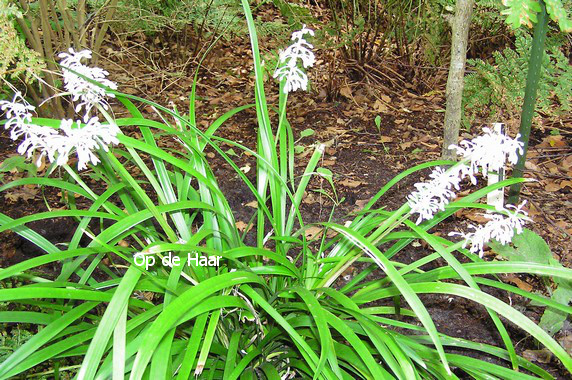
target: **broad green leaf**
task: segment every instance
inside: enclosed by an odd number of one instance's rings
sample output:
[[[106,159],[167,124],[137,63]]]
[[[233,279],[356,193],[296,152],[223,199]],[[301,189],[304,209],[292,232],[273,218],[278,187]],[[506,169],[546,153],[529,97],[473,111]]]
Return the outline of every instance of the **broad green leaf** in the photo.
[[[379,132],[381,125],[381,117],[378,115],[377,115],[374,120],[376,126]]]
[[[551,336],[561,330],[564,322],[568,318],[569,314],[560,310],[552,308],[547,308],[539,322],[539,326],[545,330]],[[568,283],[561,283],[553,293],[552,296],[552,300],[564,305],[568,305],[572,299],[572,289]]]
[[[238,157],[238,154],[233,150],[235,149],[229,148],[225,153],[230,156],[233,156]]]
[[[503,245],[497,242],[492,242],[488,245],[497,253],[511,261],[518,261],[531,262],[541,264],[550,264],[554,261],[549,247],[545,241],[539,235],[528,229],[524,229],[521,234],[515,235],[513,239],[514,248],[508,245]]]
[[[34,164],[26,162],[26,157],[21,155],[15,155],[5,159],[0,165],[0,172],[8,172],[13,170],[24,171],[29,171],[33,174],[37,173],[36,172],[37,168]]]
[[[303,130],[300,134],[300,138],[303,138],[308,137],[314,135],[315,131],[312,129],[308,129],[310,128]]]

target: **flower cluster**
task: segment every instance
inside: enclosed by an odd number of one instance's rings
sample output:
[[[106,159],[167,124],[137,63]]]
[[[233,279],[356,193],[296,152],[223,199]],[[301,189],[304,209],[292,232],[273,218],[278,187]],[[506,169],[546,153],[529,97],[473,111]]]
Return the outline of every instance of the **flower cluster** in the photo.
[[[523,153],[523,142],[519,141],[520,133],[513,139],[497,131],[485,127],[483,128],[484,134],[475,138],[471,141],[463,140],[459,145],[461,146],[452,145],[448,148],[457,150],[457,154],[470,161],[470,168],[473,173],[477,173],[480,166],[483,170],[483,177],[486,178],[489,172],[498,172],[505,164],[507,160],[512,164],[516,163],[519,155]],[[474,184],[476,181],[473,176],[471,178]]]
[[[280,53],[280,63],[282,66],[277,69],[273,76],[281,81],[286,79],[284,93],[288,93],[300,89],[307,90],[308,78],[305,72],[298,67],[298,60],[300,59],[304,68],[312,67],[315,62],[315,57],[312,51],[313,45],[307,42],[304,38],[304,34],[314,35],[313,30],[307,28],[304,24],[301,30],[293,33],[291,39],[295,42],[286,49]]]
[[[432,219],[437,212],[444,210],[446,205],[456,196],[453,189],[458,190],[460,181],[465,177],[469,177],[472,183],[476,184],[476,175],[482,167],[483,175],[486,179],[489,172],[497,172],[504,167],[506,160],[513,164],[518,161],[518,154],[522,154],[524,144],[518,140],[519,136],[514,139],[488,128],[483,128],[485,134],[470,141],[463,140],[458,147],[453,144],[450,148],[456,150],[468,164],[460,163],[447,170],[437,167],[430,175],[431,181],[415,184],[416,191],[412,192],[407,198],[412,214],[419,214],[416,224]],[[464,237],[472,246],[471,251],[483,253],[483,246],[493,238],[504,244],[511,241],[515,230],[520,234],[524,222],[529,220],[520,208],[524,205],[520,205],[514,214],[504,208],[496,211],[506,213],[507,217],[500,214],[485,215],[490,221],[484,226],[480,227],[470,226],[475,231],[468,234],[454,233]],[[524,214],[522,218],[519,214]]]
[[[21,93],[17,92],[12,102],[6,101],[0,101],[0,110],[4,111],[8,119],[4,127],[11,130],[10,134],[11,140],[16,140],[23,136],[25,141],[18,147],[18,152],[23,155],[27,155],[29,158],[37,147],[41,147],[47,145],[47,140],[58,133],[51,128],[36,125],[32,123],[32,112],[35,108],[25,101]]]
[[[105,89],[83,78],[84,77],[99,83],[114,90],[117,89],[117,85],[105,77],[110,73],[100,68],[87,66],[81,63],[81,59],[91,59],[92,53],[88,50],[77,52],[71,47],[68,53],[59,53],[61,59],[60,64],[63,69],[64,88],[71,94],[74,102],[79,101],[74,110],[78,113],[83,107],[85,111],[84,121],[89,120],[89,114],[92,108],[97,104],[101,105],[104,109],[108,109],[108,105],[105,99],[105,96],[114,97],[114,94],[107,94]]]
[[[526,202],[525,201],[517,207],[512,205],[507,205],[507,208],[497,208],[497,211],[505,214],[484,214],[484,218],[491,219],[484,225],[476,226],[472,224],[468,226],[474,231],[467,233],[452,232],[448,235],[453,236],[457,235],[465,239],[463,249],[469,242],[471,245],[470,252],[477,253],[482,257],[484,253],[484,245],[493,239],[504,245],[511,242],[514,235],[522,232],[524,223],[530,220],[527,213],[522,209]],[[512,213],[508,208],[515,209]]]
[[[459,190],[459,184],[461,180],[460,171],[464,170],[462,166],[458,166],[446,172],[443,168],[437,167],[430,175],[431,180],[428,182],[418,183],[414,185],[417,190],[411,193],[408,197],[408,203],[411,208],[411,213],[416,213],[420,215],[415,224],[419,224],[424,220],[428,220],[432,219],[434,214],[445,209],[445,207],[456,194],[451,189]]]
[[[17,92],[12,101],[0,100],[0,109],[5,113],[7,120],[5,128],[10,130],[11,140],[24,139],[18,147],[19,153],[30,158],[37,152],[36,165],[40,166],[43,157],[47,157],[50,162],[54,162],[58,165],[66,164],[71,153],[75,150],[78,158],[78,170],[86,169],[88,163],[97,164],[99,160],[93,151],[100,149],[107,151],[109,145],[119,143],[117,136],[119,129],[115,124],[103,124],[95,117],[90,117],[89,113],[94,106],[100,106],[104,109],[109,108],[104,98],[106,94],[104,89],[80,77],[76,73],[80,74],[103,85],[113,89],[118,88],[115,84],[105,78],[108,73],[100,68],[91,68],[81,64],[81,59],[91,57],[91,52],[87,50],[76,52],[71,48],[68,53],[60,53],[62,67],[64,68],[64,86],[70,93],[74,101],[80,101],[75,110],[79,112],[84,107],[83,123],[79,120],[65,119],[60,122],[60,130],[32,123],[32,112],[36,109],[26,101],[21,93]]]
[[[411,213],[420,215],[416,223],[432,219],[434,214],[443,209],[455,195],[452,189],[458,190],[460,181],[465,177],[469,177],[472,183],[476,184],[475,174],[479,172],[479,168],[483,168],[483,176],[486,177],[489,171],[498,171],[504,167],[506,159],[513,164],[518,160],[518,154],[522,154],[523,144],[519,139],[519,135],[514,139],[485,127],[483,130],[485,134],[477,137],[470,141],[463,140],[459,146],[451,145],[449,149],[454,149],[462,156],[465,161],[470,162],[469,166],[462,163],[454,166],[446,171],[438,166],[430,175],[431,181],[415,184],[416,190],[408,196],[408,203],[412,210]]]
[[[95,166],[100,161],[93,152],[100,148],[108,152],[108,146],[112,144],[118,144],[119,142],[116,136],[119,130],[117,126],[113,124],[101,124],[97,118],[93,117],[88,120],[86,124],[82,126],[79,120],[74,121],[70,119],[63,120],[60,126],[61,130],[65,133],[65,136],[58,135],[59,141],[54,144],[54,148],[58,155],[57,163],[61,165],[67,163],[67,158],[74,148],[78,157],[78,170],[82,170],[87,168],[87,163],[90,162]],[[54,157],[52,156],[49,161],[53,161]]]

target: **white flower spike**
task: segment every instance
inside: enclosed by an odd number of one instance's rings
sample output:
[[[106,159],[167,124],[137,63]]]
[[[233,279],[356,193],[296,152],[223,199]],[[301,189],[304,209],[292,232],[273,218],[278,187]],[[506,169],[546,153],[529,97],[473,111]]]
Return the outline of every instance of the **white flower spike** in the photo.
[[[117,89],[117,85],[106,78],[109,73],[101,68],[85,66],[81,62],[82,59],[91,59],[92,55],[91,51],[85,50],[77,52],[71,47],[68,53],[60,53],[59,57],[63,59],[59,63],[63,68],[64,87],[72,96],[74,102],[79,102],[74,109],[78,113],[83,107],[85,110],[84,122],[89,120],[89,114],[92,108],[97,104],[101,105],[104,109],[108,109],[108,105],[105,99],[106,96],[114,98],[114,94],[107,94],[105,89],[89,82],[77,74],[82,75],[103,85],[112,89]]]
[[[424,183],[418,183],[414,185],[417,190],[411,193],[407,198],[412,214],[420,214],[415,224],[419,224],[424,220],[430,220],[438,212],[444,210],[449,201],[455,197],[454,189],[459,190],[459,184],[462,178],[460,174],[467,170],[465,165],[459,165],[446,171],[442,168],[438,167],[430,174],[431,181]]]
[[[517,207],[508,204],[506,208],[501,208],[496,210],[500,212],[506,213],[506,216],[502,214],[483,214],[483,216],[490,220],[484,225],[479,226],[469,225],[473,232],[466,233],[452,232],[448,235],[453,236],[460,236],[464,239],[463,248],[469,243],[471,244],[470,252],[474,253],[478,253],[481,258],[484,253],[484,246],[493,239],[504,245],[510,243],[515,234],[520,234],[525,223],[531,220],[526,212],[522,209],[526,202],[525,201]],[[514,209],[514,212],[509,211],[508,208]]]
[[[483,130],[485,134],[477,137],[470,141],[464,140],[459,145],[451,145],[448,149],[455,149],[459,155],[466,159],[470,160],[470,168],[473,173],[477,173],[480,166],[483,172],[483,176],[486,178],[489,172],[498,172],[505,164],[507,160],[512,164],[516,163],[518,159],[518,155],[523,153],[523,148],[524,144],[519,140],[520,136],[519,133],[514,140],[501,133],[485,127]]]
[[[313,45],[307,42],[304,38],[304,34],[314,35],[313,30],[307,28],[304,24],[301,30],[293,33],[291,39],[295,42],[286,49],[280,53],[280,63],[282,66],[277,69],[273,76],[281,81],[285,79],[284,93],[288,93],[300,89],[307,90],[308,78],[306,73],[298,67],[298,60],[301,60],[303,68],[307,68],[313,66],[315,62],[315,57],[312,51]]]
[[[18,147],[18,153],[31,158],[36,151],[40,153],[35,165],[40,166],[42,157],[47,156],[50,162],[54,162],[58,165],[63,165],[67,163],[70,154],[75,150],[78,157],[78,170],[86,169],[88,163],[96,164],[100,161],[94,153],[95,150],[100,148],[107,151],[109,145],[119,143],[116,136],[120,131],[116,125],[102,124],[94,117],[89,119],[86,124],[82,126],[81,121],[61,120],[60,129],[65,134],[60,134],[58,130],[32,123],[32,112],[36,109],[25,101],[21,93],[17,93],[12,102],[6,101],[0,101],[0,109],[5,112],[8,120],[5,125],[6,129],[11,129],[10,137],[15,140],[23,136],[23,141]]]
[[[477,182],[475,175],[482,168],[485,179],[489,171],[496,172],[503,168],[507,160],[514,165],[518,161],[518,155],[523,153],[523,144],[519,139],[519,135],[514,139],[488,128],[483,128],[485,134],[477,137],[470,141],[463,140],[458,146],[451,144],[450,149],[455,149],[464,159],[470,162],[469,166],[462,164],[458,164],[446,171],[437,167],[430,175],[431,181],[424,183],[418,183],[414,185],[417,190],[411,193],[407,198],[412,214],[420,214],[415,224],[419,224],[425,220],[430,220],[438,212],[444,210],[449,201],[455,197],[453,189],[459,190],[459,182],[467,176],[475,186]]]

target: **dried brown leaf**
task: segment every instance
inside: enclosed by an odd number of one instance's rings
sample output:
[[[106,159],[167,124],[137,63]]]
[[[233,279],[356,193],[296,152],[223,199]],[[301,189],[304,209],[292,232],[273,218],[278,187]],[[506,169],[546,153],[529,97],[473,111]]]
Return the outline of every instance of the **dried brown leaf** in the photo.
[[[541,363],[548,363],[552,360],[553,355],[549,350],[544,348],[545,349],[535,350],[525,350],[523,353],[523,357],[528,360],[533,361],[535,361]]]
[[[322,227],[314,226],[310,226],[304,231],[306,238],[310,240],[313,239],[317,237],[322,233],[323,229]]]
[[[11,202],[26,201],[34,199],[38,192],[38,190],[36,189],[22,188],[17,188],[12,190],[5,193],[5,198]]]
[[[340,94],[345,97],[349,99],[352,97],[352,92],[350,87],[346,85],[340,88]]]
[[[527,292],[531,292],[533,290],[533,286],[522,280],[515,275],[511,274],[510,274],[506,276],[505,275],[505,280],[511,282],[517,286],[519,288]]]
[[[355,188],[361,185],[365,184],[365,182],[353,180],[351,179],[345,179],[339,182],[342,185],[346,187]]]
[[[248,224],[242,221],[239,221],[235,222],[235,224],[236,227],[240,232],[244,232],[246,229],[248,225]],[[249,232],[252,228],[253,227],[252,223],[248,229]]]
[[[560,185],[555,182],[548,182],[545,186],[545,190],[549,192],[555,192],[560,190]]]

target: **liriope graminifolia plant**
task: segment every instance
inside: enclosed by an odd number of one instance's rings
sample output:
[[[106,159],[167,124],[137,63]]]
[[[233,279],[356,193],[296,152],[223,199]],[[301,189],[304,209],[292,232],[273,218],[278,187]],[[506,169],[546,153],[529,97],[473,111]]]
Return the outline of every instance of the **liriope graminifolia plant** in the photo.
[[[0,289],[0,302],[10,302],[10,311],[0,312],[3,323],[34,323],[44,327],[0,364],[0,380],[35,370],[52,374],[59,363],[75,363],[64,368],[80,379],[244,378],[291,379],[295,378],[346,379],[448,379],[466,375],[478,378],[552,378],[548,372],[518,355],[501,316],[538,340],[571,370],[572,359],[554,339],[516,309],[479,289],[483,285],[511,292],[568,314],[570,307],[505,284],[490,276],[501,273],[530,273],[572,280],[572,270],[537,264],[482,260],[483,247],[491,238],[507,244],[528,219],[521,205],[496,209],[477,202],[489,192],[522,180],[507,180],[477,190],[461,199],[453,200],[463,178],[476,182],[478,171],[485,175],[513,160],[522,143],[487,129],[482,137],[458,145],[461,162],[436,161],[422,164],[403,172],[385,185],[347,226],[328,220],[319,224],[337,235],[325,234],[316,241],[307,241],[300,205],[311,176],[321,176],[332,183],[332,173],[317,167],[324,148],[318,143],[302,175],[296,176],[294,165],[294,136],[287,120],[287,98],[290,91],[307,88],[308,77],[301,67],[311,67],[315,60],[305,27],[293,34],[294,44],[281,55],[281,65],[275,75],[280,81],[277,125],[272,125],[264,89],[256,33],[247,1],[243,1],[254,56],[255,103],[228,111],[203,131],[197,128],[193,87],[188,116],[136,96],[119,93],[101,70],[81,63],[90,53],[70,51],[61,57],[65,88],[82,113],[78,119],[58,120],[33,118],[33,108],[18,93],[12,102],[2,103],[13,138],[21,138],[19,153],[50,162],[48,174],[61,167],[65,180],[49,176],[21,179],[1,187],[0,191],[26,184],[49,186],[86,200],[90,207],[39,213],[15,220],[0,214],[0,231],[12,230],[45,250],[45,254],[0,270],[0,280],[14,278],[27,284],[14,289]],[[462,297],[486,307],[504,346],[497,347],[440,334],[419,296],[427,293]],[[259,203],[252,222],[257,242],[249,247],[235,225],[233,213],[203,152],[210,145],[234,170]],[[490,222],[461,234],[462,240],[454,242],[429,231],[459,209],[468,207],[485,209]],[[250,107],[256,108],[259,127],[256,151],[215,134],[234,115]],[[429,182],[416,184],[406,203],[393,212],[374,206],[388,190],[408,175],[433,167]],[[26,223],[56,217],[73,217],[78,223],[70,241],[54,244],[27,227]],[[252,183],[221,148],[221,142],[251,153],[257,160],[256,183]],[[430,248],[425,257],[405,265],[393,259],[415,239],[424,240]],[[113,95],[132,116],[114,119],[106,99]],[[364,263],[364,270],[343,285],[337,281],[356,260]],[[55,279],[37,274],[36,269],[48,263],[62,264]],[[88,168],[105,190],[96,194],[80,173]],[[178,140],[181,149],[168,151],[157,146],[160,135]],[[135,103],[154,106],[162,122],[143,117]],[[421,267],[442,257],[447,264],[425,272]],[[130,125],[140,129],[141,140],[120,132]],[[449,346],[470,351],[466,356],[448,351]],[[218,265],[202,267],[200,258]],[[68,159],[77,154],[77,169]],[[499,365],[484,359],[493,356]],[[79,244],[87,236],[89,244]],[[107,256],[111,265],[102,264]]]

